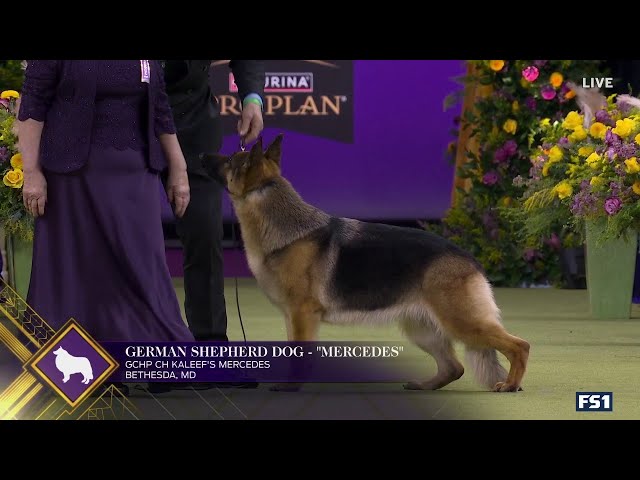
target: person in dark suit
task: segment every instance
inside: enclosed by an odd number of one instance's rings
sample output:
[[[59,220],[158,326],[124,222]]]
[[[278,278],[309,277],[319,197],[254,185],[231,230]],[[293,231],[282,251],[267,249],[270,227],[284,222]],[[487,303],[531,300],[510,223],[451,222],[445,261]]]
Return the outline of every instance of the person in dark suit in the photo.
[[[184,215],[176,220],[176,230],[183,245],[184,265],[185,310],[188,324],[197,341],[227,341],[227,320],[224,293],[224,282],[222,240],[223,236],[222,200],[223,186],[206,175],[202,165],[201,155],[217,153],[221,147],[223,134],[218,103],[211,91],[209,75],[212,60],[165,60],[164,65],[166,88],[173,114],[179,142],[186,158],[190,189],[190,203]],[[243,108],[237,129],[241,141],[245,144],[255,141],[263,128],[262,112],[265,76],[264,62],[257,60],[230,60],[229,66],[234,76]]]

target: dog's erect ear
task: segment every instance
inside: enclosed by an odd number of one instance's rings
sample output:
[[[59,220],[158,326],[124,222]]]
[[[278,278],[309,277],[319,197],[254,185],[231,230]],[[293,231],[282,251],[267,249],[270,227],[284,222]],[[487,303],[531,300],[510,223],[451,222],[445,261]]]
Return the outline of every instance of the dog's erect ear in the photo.
[[[265,157],[273,161],[280,166],[281,158],[281,145],[283,137],[283,134],[279,134],[269,146],[265,153]]]
[[[254,164],[252,163],[259,162],[263,157],[262,137],[259,137],[255,144],[251,148],[249,156],[249,163]]]

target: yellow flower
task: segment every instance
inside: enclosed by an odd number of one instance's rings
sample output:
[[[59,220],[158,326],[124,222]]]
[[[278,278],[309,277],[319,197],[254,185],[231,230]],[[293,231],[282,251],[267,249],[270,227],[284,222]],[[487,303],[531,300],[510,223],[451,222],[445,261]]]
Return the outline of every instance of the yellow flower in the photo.
[[[525,78],[521,78],[520,81],[522,87],[525,88],[529,88],[530,84]]]
[[[640,144],[640,133],[636,135],[634,139],[637,144]]]
[[[604,182],[604,181],[601,177],[597,176],[593,176],[590,181],[590,185],[593,186],[599,186],[603,184]]]
[[[626,173],[627,173],[631,174],[640,172],[640,165],[639,165],[636,157],[632,157],[628,159],[624,161],[624,162],[626,166]]]
[[[579,124],[575,129],[573,133],[568,136],[568,138],[571,142],[575,142],[583,140],[587,137],[587,133],[583,126]]]
[[[23,164],[22,157],[21,153],[16,153],[18,154],[13,155],[10,161],[11,166],[15,169],[23,169]]]
[[[640,181],[636,181],[632,186],[632,189],[635,194],[640,195]]]
[[[555,72],[551,74],[550,78],[550,82],[553,87],[557,89],[558,88],[562,85],[564,79],[562,74],[558,72]]]
[[[3,179],[3,183],[7,186],[14,188],[22,188],[24,180],[24,175],[22,170],[18,169],[14,169],[6,173]]]
[[[634,130],[636,126],[635,121],[629,118],[624,118],[626,119],[616,121],[616,127],[612,131],[617,135],[623,138],[625,138],[630,135],[633,130]]]
[[[550,118],[545,118],[541,120],[540,123],[541,126],[549,126],[550,124]]]
[[[546,162],[543,166],[542,170],[542,174],[544,177],[548,176],[549,170],[551,166],[554,163],[550,162]]]
[[[0,93],[0,99],[5,99],[16,98],[16,100],[20,96],[18,92],[14,90],[7,90]]]
[[[594,147],[591,145],[585,145],[587,146],[583,146],[578,149],[578,155],[585,157],[589,156],[594,151]]]
[[[504,60],[490,60],[489,63],[490,69],[496,72],[497,72],[503,69],[505,64]]]
[[[567,114],[562,124],[563,128],[571,130],[574,130],[578,127],[582,127],[584,120],[583,116],[578,113],[574,111],[572,111]]]
[[[570,90],[565,93],[565,99],[569,99],[568,100],[573,98],[577,95],[576,94],[573,90]]]
[[[502,198],[502,203],[504,206],[508,206],[510,205],[512,201],[511,197],[507,197],[509,196]]]
[[[557,146],[554,146],[550,149],[549,154],[549,162],[553,163],[558,162],[563,159],[563,152],[561,148]]]
[[[598,163],[601,159],[600,155],[594,152],[587,157],[586,162],[592,169],[597,169],[598,167]]]
[[[516,100],[514,100],[512,104],[512,111],[514,112],[518,112],[520,108],[519,106],[519,102]]]
[[[503,125],[503,130],[507,133],[511,134],[515,134],[517,130],[517,124],[516,120],[511,119],[507,119]]]
[[[592,137],[600,139],[604,139],[606,134],[607,128],[603,123],[599,122],[594,122],[591,126],[589,130],[589,133]]]
[[[568,197],[572,195],[573,191],[573,190],[572,186],[568,183],[566,182],[562,182],[554,187],[554,191],[560,200]]]

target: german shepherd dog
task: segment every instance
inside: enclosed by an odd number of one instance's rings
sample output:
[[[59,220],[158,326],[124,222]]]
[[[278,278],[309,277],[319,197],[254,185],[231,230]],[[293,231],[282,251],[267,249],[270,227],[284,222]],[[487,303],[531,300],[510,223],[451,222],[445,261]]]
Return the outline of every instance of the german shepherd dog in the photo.
[[[320,323],[353,324],[386,324],[397,321],[405,335],[417,346],[435,358],[438,372],[431,379],[406,383],[405,389],[422,390],[439,389],[460,378],[465,369],[454,353],[453,341],[461,341],[466,347],[467,362],[472,366],[479,384],[499,393],[519,391],[528,360],[530,343],[507,332],[501,322],[500,311],[494,300],[492,289],[479,263],[469,254],[443,238],[416,228],[404,228],[333,217],[305,202],[282,175],[280,167],[282,134],[264,152],[261,137],[249,151],[237,152],[230,156],[204,155],[203,161],[207,174],[225,184],[239,221],[249,267],[266,295],[284,313],[289,341],[316,341]],[[510,362],[509,374],[499,363],[496,351],[501,352]],[[283,385],[281,389],[294,390],[298,387]]]

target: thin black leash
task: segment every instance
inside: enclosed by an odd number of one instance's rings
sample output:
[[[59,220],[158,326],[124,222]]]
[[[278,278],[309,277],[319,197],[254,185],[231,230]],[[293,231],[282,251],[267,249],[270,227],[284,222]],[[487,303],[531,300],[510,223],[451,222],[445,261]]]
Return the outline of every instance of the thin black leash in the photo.
[[[247,343],[247,339],[241,313],[239,301],[238,274],[236,274],[234,278],[235,282],[235,295],[237,310],[238,315],[242,331],[244,342]],[[235,250],[238,246],[236,238],[235,227],[235,221],[232,221],[231,225],[232,235],[232,242],[234,246]]]
[[[240,323],[245,344],[247,343],[246,335],[241,313],[239,300],[238,276],[236,273],[235,279],[235,294],[237,310],[238,315]],[[232,241],[234,248],[237,249],[239,245],[237,243],[235,228],[235,218],[231,222]],[[241,151],[245,151],[245,146],[243,141],[241,138],[240,143],[240,147]]]

